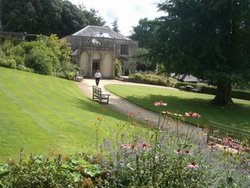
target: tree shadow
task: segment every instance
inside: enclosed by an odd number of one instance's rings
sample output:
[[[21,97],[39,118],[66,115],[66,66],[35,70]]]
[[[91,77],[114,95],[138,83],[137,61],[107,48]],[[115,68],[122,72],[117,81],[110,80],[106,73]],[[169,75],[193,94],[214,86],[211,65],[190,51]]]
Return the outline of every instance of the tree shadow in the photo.
[[[250,131],[250,107],[247,105],[237,103],[231,106],[220,106],[209,103],[210,99],[196,98],[182,98],[177,96],[159,95],[150,94],[145,97],[131,96],[125,97],[130,101],[135,103],[140,106],[153,111],[166,110],[171,112],[183,114],[190,111],[196,112],[201,114],[202,118],[194,120],[190,120],[189,122],[197,124],[207,125],[211,124],[211,121],[227,125],[236,128],[244,129],[245,130]],[[155,107],[154,104],[155,101],[162,101],[167,103],[167,107]]]
[[[99,115],[100,116],[108,116],[116,119],[122,121],[128,121],[128,117],[117,112],[110,108],[108,104],[103,103],[99,103],[90,99],[86,98],[85,100],[81,98],[73,98],[70,102],[75,106],[83,110],[95,113]]]

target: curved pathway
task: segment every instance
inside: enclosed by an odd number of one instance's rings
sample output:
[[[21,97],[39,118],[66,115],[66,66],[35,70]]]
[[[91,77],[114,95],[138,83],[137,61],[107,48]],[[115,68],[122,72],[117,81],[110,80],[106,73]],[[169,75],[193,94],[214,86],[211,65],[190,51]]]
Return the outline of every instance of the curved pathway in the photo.
[[[109,104],[107,106],[125,115],[132,114],[133,114],[133,117],[139,121],[146,123],[146,122],[150,121],[150,124],[157,128],[158,124],[159,114],[155,112],[144,109],[131,102],[116,95],[112,93],[111,93],[105,89],[105,85],[111,84],[130,85],[142,85],[146,86],[162,88],[167,89],[177,90],[177,89],[169,87],[159,86],[150,85],[146,84],[140,84],[136,83],[126,82],[115,80],[109,80],[101,79],[100,82],[99,87],[102,88],[102,91],[111,95],[110,98]],[[202,129],[196,127],[188,124],[186,123],[181,123],[176,121],[169,117],[167,117],[168,120],[164,123],[163,129],[167,129],[176,130],[176,125],[180,126],[179,127],[179,132],[183,134],[190,133],[192,129],[193,130],[192,132],[193,136],[200,139],[201,138],[206,139],[206,135]],[[76,82],[79,87],[85,94],[88,98],[92,99],[92,85],[95,85],[95,80],[93,79],[85,79],[81,82]]]

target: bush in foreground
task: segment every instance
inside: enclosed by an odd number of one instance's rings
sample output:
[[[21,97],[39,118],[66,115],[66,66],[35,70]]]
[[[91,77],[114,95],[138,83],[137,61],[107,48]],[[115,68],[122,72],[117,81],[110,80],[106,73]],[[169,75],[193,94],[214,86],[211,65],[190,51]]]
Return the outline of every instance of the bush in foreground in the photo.
[[[111,187],[242,187],[249,187],[250,183],[249,170],[249,153],[233,150],[226,146],[221,147],[212,142],[209,147],[206,142],[206,136],[204,131],[196,128],[190,128],[184,129],[180,122],[170,122],[166,115],[167,111],[160,111],[158,125],[156,129],[152,128],[152,124],[149,119],[145,119],[145,124],[148,128],[137,127],[138,123],[133,119],[136,114],[128,113],[132,125],[118,125],[118,131],[110,130],[110,134],[100,142],[99,128],[104,122],[101,117],[97,117],[97,123],[95,123],[96,135],[96,155],[89,156],[82,154],[78,154],[73,156],[63,157],[59,156],[52,159],[40,156],[35,156],[31,155],[29,159],[24,161],[21,156],[19,162],[9,162],[0,166],[0,185],[4,187]],[[192,112],[182,114],[172,114],[180,119],[187,118],[201,118],[200,114]],[[165,108],[166,103],[159,101],[154,104],[160,108]],[[166,120],[169,127],[164,127]]]
[[[120,140],[104,140],[104,150],[109,151],[110,155],[103,162],[102,166],[108,169],[106,179],[105,186],[110,187],[249,187],[250,183],[250,177],[248,176],[249,166],[248,162],[249,158],[249,154],[233,150],[226,146],[221,148],[214,143],[210,143],[210,146],[207,145],[205,131],[194,128],[188,128],[183,132],[184,128],[180,123],[174,124],[168,128],[163,129],[164,121],[169,121],[166,116],[167,112],[162,111],[160,115],[157,129],[150,133],[146,131],[135,132],[128,136],[130,131],[124,129],[117,134],[113,135],[113,138],[120,138]],[[180,119],[187,118],[200,118],[201,114],[190,112],[183,115],[179,114],[172,114]],[[167,104],[160,101],[154,104],[160,108],[164,107]],[[146,120],[149,127],[151,127],[150,121]],[[118,143],[118,146],[113,143]]]
[[[31,155],[27,160],[21,159],[18,163],[11,160],[6,163],[7,164],[0,165],[0,187],[16,187],[21,188],[28,187],[43,188],[68,187],[72,188],[79,187],[90,187],[95,184],[99,184],[98,179],[99,177],[101,181],[102,172],[100,166],[96,164],[92,164],[84,160],[84,155],[78,154],[73,156],[63,157],[60,154],[58,157],[50,158],[40,155]]]

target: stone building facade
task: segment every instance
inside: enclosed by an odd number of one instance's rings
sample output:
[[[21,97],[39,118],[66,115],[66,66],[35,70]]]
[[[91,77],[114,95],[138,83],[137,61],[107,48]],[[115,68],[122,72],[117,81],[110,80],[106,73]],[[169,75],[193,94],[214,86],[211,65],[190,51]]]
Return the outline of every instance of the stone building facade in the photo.
[[[71,35],[67,39],[71,46],[73,53],[72,54],[80,68],[80,74],[86,77],[93,77],[94,73],[99,69],[102,74],[103,78],[115,78],[115,59],[119,59],[121,61],[123,74],[136,71],[136,62],[130,57],[138,50],[138,42],[130,39],[126,37],[119,33],[115,32],[108,27],[94,26],[87,26],[81,30]]]

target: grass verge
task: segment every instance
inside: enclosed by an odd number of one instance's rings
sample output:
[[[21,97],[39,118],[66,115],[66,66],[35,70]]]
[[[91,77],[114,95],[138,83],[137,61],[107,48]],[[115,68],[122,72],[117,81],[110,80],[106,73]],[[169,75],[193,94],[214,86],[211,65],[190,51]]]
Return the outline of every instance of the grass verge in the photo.
[[[101,120],[103,126],[98,127],[98,135],[108,135],[111,129],[117,129],[117,124],[121,123],[126,124],[127,118],[111,110],[104,105],[101,105],[88,99],[79,89],[74,82],[54,77],[19,71],[0,67],[0,161],[4,160],[10,157],[17,159],[20,149],[24,149],[27,154],[31,153],[52,154],[56,153],[71,154],[77,151],[92,152],[95,150],[94,143],[96,142],[97,126],[99,126]]]
[[[218,126],[226,125],[230,127],[237,128],[247,131],[250,131],[250,101],[235,99],[233,100],[235,104],[233,106],[227,107],[218,106],[210,104],[209,102],[215,96],[211,95],[174,90],[162,88],[150,87],[142,86],[120,85],[109,85],[105,87],[110,91],[138,105],[150,110],[155,111],[159,111],[159,107],[154,107],[154,102],[161,100],[168,103],[167,107],[162,108],[161,110],[167,110],[171,112],[180,113],[184,113],[189,111],[193,111],[201,114],[203,116],[197,121],[196,119],[195,121],[204,126],[209,125],[211,121],[216,122]]]

